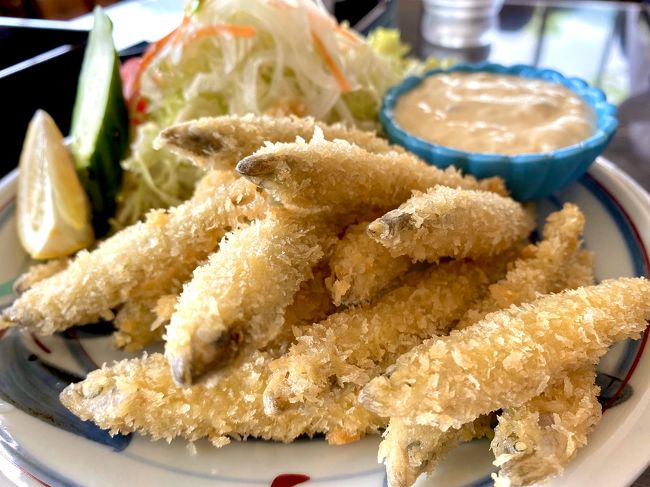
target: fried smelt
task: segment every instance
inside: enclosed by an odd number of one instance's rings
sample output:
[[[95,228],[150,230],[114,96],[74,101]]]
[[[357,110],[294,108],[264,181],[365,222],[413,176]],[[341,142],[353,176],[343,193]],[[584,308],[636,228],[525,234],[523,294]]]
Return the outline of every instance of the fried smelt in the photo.
[[[394,362],[398,356],[432,335],[445,332],[484,291],[505,264],[493,262],[479,264],[474,262],[452,261],[421,272],[421,277],[386,294],[371,305],[351,308],[331,315],[321,323],[316,323],[306,328],[286,355],[270,364],[274,371],[265,394],[267,413],[272,414],[300,403],[318,401],[335,387],[340,388],[350,384],[362,386]]]
[[[13,283],[13,291],[18,294],[22,294],[37,283],[46,279],[62,271],[69,265],[69,259],[54,259],[47,262],[33,265]]]
[[[481,322],[445,337],[433,338],[400,357],[390,374],[376,378],[364,387],[359,400],[371,410],[383,416],[410,416],[418,423],[437,426],[443,430],[460,427],[481,415],[502,408],[519,406],[542,392],[549,384],[569,371],[597,362],[613,342],[640,335],[650,317],[650,282],[643,278],[623,278],[605,281],[601,284],[539,298],[531,303],[489,314]]]
[[[495,455],[494,464],[500,468],[498,475],[493,475],[496,487],[516,487],[541,483],[561,473],[580,448],[587,443],[587,436],[601,418],[601,407],[597,399],[600,389],[595,383],[595,372],[592,366],[572,372],[550,386],[541,394],[522,406],[504,410],[498,421],[491,447]]]
[[[477,258],[494,255],[510,247],[516,242],[527,237],[534,227],[533,215],[520,204],[509,198],[485,191],[468,190],[437,186],[424,193],[417,192],[398,208],[389,212],[369,225],[367,230],[375,240],[388,248],[393,256],[405,255],[416,261],[436,262],[442,257],[465,258]]]
[[[277,335],[284,319],[284,311],[291,303],[301,284],[311,277],[312,269],[324,254],[321,245],[324,231],[319,224],[306,218],[296,217],[284,211],[279,211],[228,234],[222,241],[218,252],[211,255],[207,263],[195,269],[191,280],[184,287],[166,333],[165,353],[170,363],[174,377],[179,384],[190,385],[207,373],[229,365],[242,355],[264,346]]]
[[[445,432],[431,426],[414,424],[405,418],[391,418],[378,451],[378,461],[386,465],[388,483],[389,487],[411,487],[421,474],[430,474],[438,464],[452,450],[461,443],[492,435],[491,423],[494,419],[492,415],[482,416],[458,429],[451,429]]]
[[[287,308],[284,315],[284,322],[280,331],[273,340],[261,350],[276,358],[286,353],[295,340],[295,331],[316,322],[322,321],[335,310],[335,306],[331,299],[326,284],[326,280],[329,275],[329,270],[325,262],[321,262],[313,269],[313,277],[302,284],[295,296],[293,302]]]
[[[567,289],[593,284],[593,255],[586,251],[578,251],[584,226],[584,217],[578,206],[568,203],[561,210],[550,214],[543,230],[543,240],[535,245],[530,245],[524,249],[520,258],[515,261],[504,279],[490,286],[490,294],[469,310],[457,327],[459,330],[480,320],[489,313],[509,306],[534,300],[538,295],[561,291]]]
[[[565,289],[575,289],[581,287],[589,286],[595,284],[594,265],[594,256],[593,252],[585,250],[578,250],[571,260],[567,264],[563,269],[562,273],[556,284],[554,292]]]
[[[230,438],[241,439],[252,437],[289,442],[301,435],[325,434],[328,442],[338,444],[356,440],[385,426],[385,422],[358,404],[354,394],[343,395],[323,406],[315,406],[305,413],[288,411],[272,418],[264,414],[262,396],[269,374],[268,363],[270,359],[265,353],[255,352],[248,360],[220,377],[214,387],[199,384],[186,388],[177,385],[172,377],[166,359],[160,354],[153,354],[140,359],[124,360],[91,372],[84,381],[68,386],[60,395],[61,402],[79,418],[95,422],[98,426],[113,433],[125,433],[138,432],[149,435],[155,440],[164,439],[168,441],[180,437],[193,441],[206,437],[217,447],[227,444]]]
[[[92,252],[80,251],[66,269],[36,284],[18,298],[3,314],[3,318],[48,334],[76,325],[97,322],[100,318],[113,319],[112,310],[135,295],[140,295],[140,288],[147,295],[152,288],[164,288],[181,273],[189,272],[216,247],[220,239],[227,231],[241,223],[264,214],[267,204],[264,197],[247,181],[225,173],[215,172],[207,175],[201,182],[194,197],[186,203],[172,209],[150,211],[145,221],[126,228],[103,242]]]
[[[342,139],[373,153],[404,152],[400,146],[392,145],[385,139],[379,137],[373,132],[364,131],[341,124],[330,125],[317,121],[311,117],[300,118],[295,116],[277,117],[247,114],[243,116],[229,115],[217,117],[208,117],[172,126],[162,131],[154,143],[156,148],[165,147],[176,154],[191,159],[197,166],[207,169],[233,169],[239,160],[251,154],[268,142],[293,142],[297,137],[310,138],[313,134],[316,127],[320,128],[327,140]]]
[[[349,227],[343,237],[335,247],[329,262],[331,271],[330,288],[333,300],[336,305],[352,305],[368,302],[377,296],[396,279],[408,271],[412,264],[408,257],[392,257],[389,251],[370,237],[366,230],[369,222],[363,222]]]
[[[116,330],[113,336],[113,341],[116,347],[121,348],[129,352],[135,352],[156,341],[162,341],[165,321],[160,319],[160,315],[157,311],[159,300],[166,302],[171,298],[175,302],[176,295],[164,295],[138,299],[129,299],[118,311],[113,322]]]
[[[567,287],[579,287],[566,285],[571,273],[580,271],[577,267],[568,268],[567,264],[573,259],[580,244],[585,221],[584,216],[577,206],[567,203],[562,210],[549,214],[542,233],[543,239],[538,244],[529,246],[525,249],[521,258],[514,262],[513,267],[502,281],[494,284],[490,287],[490,294],[481,302],[476,304],[461,321],[459,328],[467,326],[482,319],[486,314],[511,305],[532,301],[537,295],[560,291]],[[584,280],[591,279],[591,269],[588,269],[588,274],[580,285],[586,285]],[[590,259],[587,265],[591,268],[591,259],[583,255],[582,259]]]
[[[431,472],[442,456],[457,444],[460,432],[472,427],[484,417],[482,417],[458,429],[451,429],[445,432],[434,426],[414,424],[410,419],[394,417],[390,419],[390,424],[380,449],[383,454],[390,486],[410,486],[422,474]],[[556,272],[555,267],[551,267],[553,278],[540,276],[541,289],[546,290],[549,285],[556,291],[592,285],[594,281],[593,268],[593,253],[586,251],[578,251],[562,268],[560,273]],[[480,302],[484,305],[474,309],[475,313],[481,312],[480,317],[496,309],[490,309],[486,305],[495,301],[495,297],[491,295]],[[510,304],[504,300],[500,300],[501,305],[518,304],[514,299],[521,299],[522,294],[510,293],[509,298],[513,300]],[[519,415],[516,407],[507,409],[514,422]],[[528,408],[528,402],[519,408]],[[520,261],[516,260],[514,269]],[[493,290],[495,285],[491,285],[489,289]],[[536,291],[531,287],[531,294]],[[466,317],[471,313],[466,313]]]
[[[470,176],[464,176],[454,168],[443,170],[428,165],[412,154],[391,152],[384,154],[372,153],[344,140],[326,141],[320,128],[316,128],[310,142],[299,139],[292,143],[270,144],[238,162],[236,169],[241,175],[269,191],[273,197],[288,207],[316,210],[327,210],[340,214],[369,209],[384,211],[394,208],[409,198],[412,190],[425,190],[436,185],[466,188],[491,190],[503,194],[507,193],[502,180],[495,178],[478,181]]]

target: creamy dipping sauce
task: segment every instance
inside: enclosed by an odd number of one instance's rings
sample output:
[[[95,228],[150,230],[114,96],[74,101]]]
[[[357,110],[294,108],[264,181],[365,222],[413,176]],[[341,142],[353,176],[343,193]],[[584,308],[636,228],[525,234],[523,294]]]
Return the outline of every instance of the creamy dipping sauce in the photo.
[[[577,94],[561,85],[541,80],[481,72],[477,73],[455,72],[430,76],[414,89],[404,94],[399,98],[393,111],[395,121],[406,131],[421,138],[446,147],[472,152],[493,153],[510,155],[545,152],[575,144],[586,139],[594,133],[595,113]]]

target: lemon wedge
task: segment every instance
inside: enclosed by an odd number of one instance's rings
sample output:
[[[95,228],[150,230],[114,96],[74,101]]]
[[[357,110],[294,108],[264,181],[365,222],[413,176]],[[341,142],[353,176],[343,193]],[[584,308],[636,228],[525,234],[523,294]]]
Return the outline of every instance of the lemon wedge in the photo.
[[[19,238],[25,250],[35,259],[47,259],[65,257],[91,244],[95,238],[90,220],[90,209],[88,199],[76,173],[72,158],[64,142],[62,134],[49,114],[42,110],[38,110],[30,122],[20,158],[19,167],[17,205],[17,222]]]

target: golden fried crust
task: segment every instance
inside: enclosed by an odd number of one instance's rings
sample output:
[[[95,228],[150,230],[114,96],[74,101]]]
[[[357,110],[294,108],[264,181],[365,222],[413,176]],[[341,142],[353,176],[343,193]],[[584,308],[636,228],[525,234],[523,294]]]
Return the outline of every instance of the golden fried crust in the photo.
[[[295,332],[305,327],[323,320],[336,310],[326,286],[326,281],[329,276],[329,269],[326,262],[320,262],[313,270],[313,277],[302,284],[295,296],[293,302],[287,308],[284,314],[284,323],[280,331],[273,340],[261,350],[275,358],[277,358],[286,353],[295,340]]]
[[[389,427],[380,448],[380,460],[386,464],[389,486],[411,486],[421,474],[431,472],[443,456],[458,443],[459,433],[481,421],[482,417],[457,429],[451,429],[444,433],[437,427],[426,425],[417,425],[407,418],[393,417],[390,421]],[[540,292],[546,289],[545,286],[551,285],[558,291],[564,289],[572,289],[593,284],[593,254],[587,251],[578,251],[562,268],[560,272],[553,266],[546,267],[544,271],[552,275],[542,275],[537,282],[541,284]],[[490,296],[480,301],[481,305],[474,308],[474,313],[496,311],[495,297]],[[512,421],[509,426],[514,429],[519,418],[518,407],[508,409]],[[518,299],[522,294],[510,293],[506,296],[499,296],[501,305],[512,304],[521,304],[516,302],[507,303],[506,299]],[[538,399],[534,399],[520,407],[526,409]],[[518,259],[512,267],[516,270],[522,264]],[[556,246],[554,251],[559,252],[564,247]],[[494,293],[495,285],[490,285],[490,291]],[[517,276],[520,274],[510,272],[508,276]],[[533,287],[530,295],[535,296]],[[576,240],[580,232],[575,233]],[[547,234],[547,239],[552,236]],[[468,312],[465,316],[472,315]]]
[[[247,353],[264,346],[277,335],[283,322],[284,312],[302,283],[311,277],[312,269],[323,255],[320,242],[329,236],[318,222],[311,218],[303,218],[284,211],[279,211],[228,234],[220,244],[219,251],[209,257],[208,262],[195,270],[192,279],[183,289],[166,333],[165,354],[170,363],[174,377],[180,384],[189,385],[209,372],[218,370]]]
[[[486,289],[487,285],[501,274],[506,263],[497,261],[480,263],[453,261],[422,272],[421,277],[388,293],[371,305],[350,308],[330,316],[324,321],[305,328],[287,355],[271,363],[274,373],[264,394],[269,414],[309,401],[320,401],[329,392],[350,384],[360,387],[394,362],[397,357],[430,336],[445,332]]]
[[[369,225],[367,230],[373,238],[387,248],[394,257],[405,255],[416,261],[436,262],[442,257],[465,258],[477,258],[494,255],[510,247],[516,242],[527,237],[534,227],[533,216],[522,205],[509,198],[485,191],[466,190],[441,186],[437,186],[424,193],[416,192],[412,197],[398,208],[389,212]]]
[[[595,283],[594,268],[594,256],[593,252],[585,250],[579,250],[567,264],[563,269],[552,292],[558,292],[564,289],[575,289],[582,287],[593,285]]]
[[[117,330],[113,335],[113,341],[115,346],[130,352],[140,351],[146,346],[153,342],[162,340],[164,328],[160,327],[154,327],[157,317],[154,311],[157,300],[155,297],[147,299],[129,300],[119,309],[113,322]]]
[[[369,222],[363,222],[349,227],[341,240],[337,244],[329,261],[332,276],[329,285],[333,300],[336,305],[352,305],[366,303],[376,297],[395,280],[406,272],[411,266],[411,260],[406,257],[392,257],[389,251],[370,237],[366,230]]]
[[[578,258],[576,252],[580,244],[584,225],[584,216],[578,207],[572,204],[565,204],[562,210],[552,213],[547,219],[543,232],[543,240],[536,245],[532,245],[525,249],[522,256],[514,262],[504,279],[490,286],[490,294],[470,309],[456,328],[460,329],[479,321],[489,313],[512,305],[532,301],[539,295],[592,284],[593,278],[592,259],[583,252]],[[575,265],[570,263],[577,258]]]
[[[14,282],[13,289],[15,293],[22,294],[37,283],[58,273],[65,269],[69,263],[69,259],[56,259],[43,263],[33,265]]]
[[[494,477],[496,487],[514,487],[530,485],[543,482],[554,476],[559,475],[581,447],[587,443],[587,435],[601,418],[601,407],[597,399],[600,389],[595,383],[595,373],[593,367],[586,367],[570,373],[547,388],[543,393],[521,407],[505,409],[500,416],[491,447],[495,455],[495,465],[501,469]]]
[[[481,322],[460,331],[453,331],[449,336],[431,339],[399,358],[391,375],[376,378],[364,387],[359,400],[371,410],[385,416],[411,416],[419,424],[435,425],[442,429],[457,428],[483,414],[502,408],[519,406],[542,392],[548,384],[570,371],[588,364],[595,364],[614,342],[639,335],[646,326],[646,321],[650,316],[650,282],[643,278],[623,278],[605,281],[601,284],[539,298],[531,303],[488,314]]]
[[[391,418],[378,452],[378,461],[386,465],[388,483],[389,487],[411,487],[420,475],[431,473],[438,464],[453,449],[461,443],[486,436],[492,436],[490,425],[494,415],[481,416],[481,417],[459,429],[451,429],[445,432],[435,427],[415,424],[404,418]]]
[[[458,170],[450,167],[444,171],[426,164],[412,154],[392,152],[382,154],[372,153],[344,140],[327,141],[318,127],[309,142],[299,139],[292,143],[269,144],[239,162],[236,168],[241,175],[269,191],[273,197],[288,207],[307,209],[314,211],[323,210],[341,214],[359,211],[368,214],[378,211],[387,211],[407,200],[413,190],[425,190],[438,184],[471,189],[489,189],[502,194],[506,193],[502,180],[495,178],[479,181],[470,176],[462,176]]]
[[[208,117],[172,126],[162,131],[154,143],[154,147],[163,147],[180,156],[189,158],[194,164],[205,169],[233,169],[239,160],[251,154],[268,142],[293,142],[297,136],[307,139],[312,136],[316,127],[320,128],[327,140],[342,139],[365,149],[370,152],[380,153],[405,151],[399,146],[392,145],[386,140],[377,136],[374,132],[363,131],[340,124],[329,125],[318,121],[311,117],[300,118],[295,116],[276,117],[248,114],[243,116],[229,115],[217,117]]]
[[[189,272],[214,249],[225,232],[241,223],[263,214],[267,207],[265,199],[249,182],[226,173],[208,174],[197,190],[196,196],[184,204],[166,211],[158,210],[149,213],[146,220],[126,228],[103,242],[93,252],[81,251],[65,270],[36,284],[18,298],[3,314],[3,318],[48,334],[73,326],[113,318],[112,309],[137,295],[150,295],[155,289],[164,288],[180,274]]]
[[[81,419],[94,421],[98,426],[113,433],[139,432],[150,435],[154,440],[163,439],[170,441],[178,436],[193,441],[206,437],[217,447],[228,443],[227,437],[238,439],[252,437],[289,442],[301,435],[325,434],[328,441],[338,443],[355,440],[386,425],[384,421],[357,404],[354,394],[343,395],[323,406],[315,406],[303,412],[288,411],[272,418],[264,415],[262,393],[267,383],[269,372],[267,365],[270,359],[265,353],[255,352],[249,360],[220,377],[213,388],[198,384],[186,389],[175,384],[165,358],[160,354],[154,354],[140,359],[124,360],[90,373],[84,381],[68,386],[60,395],[61,402]]]

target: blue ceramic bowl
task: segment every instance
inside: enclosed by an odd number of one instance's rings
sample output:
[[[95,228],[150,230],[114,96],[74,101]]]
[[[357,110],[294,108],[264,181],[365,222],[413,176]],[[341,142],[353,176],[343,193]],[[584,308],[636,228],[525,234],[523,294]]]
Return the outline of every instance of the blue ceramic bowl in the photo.
[[[505,66],[491,63],[459,64],[447,69],[432,69],[420,77],[413,76],[407,78],[387,92],[380,113],[380,120],[391,142],[401,145],[429,163],[443,168],[452,165],[479,178],[498,175],[504,179],[514,198],[521,200],[532,200],[542,198],[572,183],[585,173],[596,157],[602,153],[612,139],[618,125],[615,106],[607,102],[605,94],[600,90],[589,86],[585,81],[575,78],[567,78],[553,70],[539,69],[526,65]],[[426,77],[445,72],[486,72],[540,79],[561,84],[579,95],[596,113],[595,133],[587,139],[577,144],[554,150],[549,152],[517,155],[504,155],[489,153],[468,152],[435,144],[408,133],[398,126],[393,117],[393,109],[400,96],[419,85]]]

